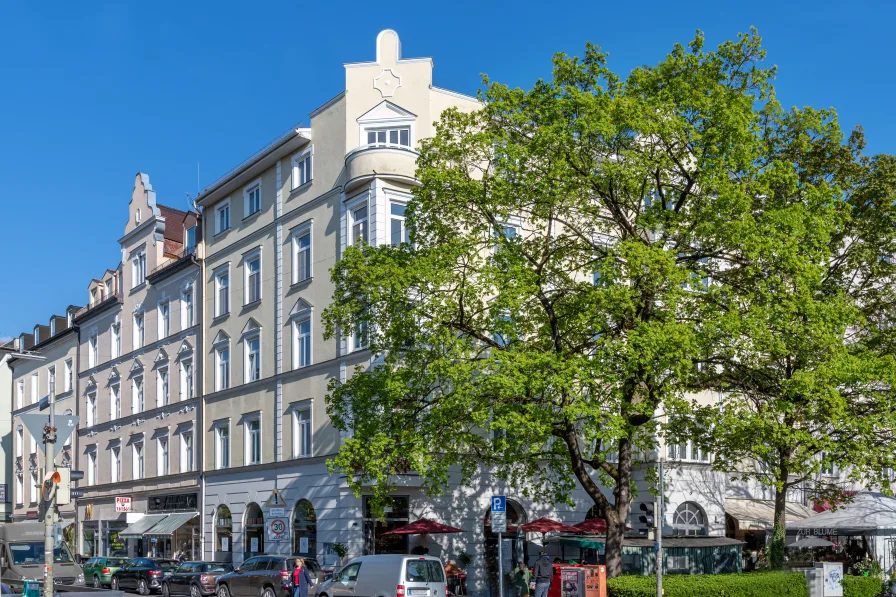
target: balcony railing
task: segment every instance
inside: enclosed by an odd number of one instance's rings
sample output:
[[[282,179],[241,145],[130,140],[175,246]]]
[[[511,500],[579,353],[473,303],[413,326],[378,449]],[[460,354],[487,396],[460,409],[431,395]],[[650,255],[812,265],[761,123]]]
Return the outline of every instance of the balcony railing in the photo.
[[[75,314],[74,318],[77,319],[90,313],[91,312],[96,311],[109,305],[116,302],[120,304],[122,301],[122,292],[116,292],[105,297],[101,300],[91,305],[86,306],[81,309]]]
[[[153,277],[162,272],[179,264],[185,259],[193,257],[196,253],[196,246],[184,247],[179,254],[154,268],[147,277]]]

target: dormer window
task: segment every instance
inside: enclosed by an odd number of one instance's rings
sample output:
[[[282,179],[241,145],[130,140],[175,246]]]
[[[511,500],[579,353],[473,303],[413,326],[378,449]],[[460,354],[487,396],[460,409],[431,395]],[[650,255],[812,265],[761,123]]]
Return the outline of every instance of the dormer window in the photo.
[[[399,127],[397,128],[388,128],[366,129],[367,135],[367,145],[399,146],[410,147],[410,127]]]
[[[39,333],[39,328],[35,327],[33,335],[34,337],[34,344],[38,344],[40,342]]]
[[[50,320],[50,335],[51,337],[56,335],[56,322],[55,317]]]

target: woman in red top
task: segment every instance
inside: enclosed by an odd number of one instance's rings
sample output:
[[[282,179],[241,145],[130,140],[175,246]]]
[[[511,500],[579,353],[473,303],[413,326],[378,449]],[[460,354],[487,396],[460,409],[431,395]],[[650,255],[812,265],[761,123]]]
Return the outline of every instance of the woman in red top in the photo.
[[[296,558],[296,566],[293,571],[293,584],[294,590],[293,597],[308,597],[309,587],[311,586],[312,580],[308,572],[303,559],[301,558]]]

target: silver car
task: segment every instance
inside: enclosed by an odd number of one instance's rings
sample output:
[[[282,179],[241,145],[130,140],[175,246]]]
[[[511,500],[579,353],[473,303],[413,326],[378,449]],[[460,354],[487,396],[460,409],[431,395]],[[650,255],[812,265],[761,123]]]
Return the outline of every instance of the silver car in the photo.
[[[430,556],[396,555],[372,555],[355,558],[346,565],[332,578],[314,588],[317,597],[398,597],[447,597],[447,588],[443,565],[438,558]]]

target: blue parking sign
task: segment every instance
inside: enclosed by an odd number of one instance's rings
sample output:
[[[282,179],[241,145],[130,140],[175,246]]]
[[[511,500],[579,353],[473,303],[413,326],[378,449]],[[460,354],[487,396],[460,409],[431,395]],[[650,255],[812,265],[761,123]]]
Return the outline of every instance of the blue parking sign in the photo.
[[[491,503],[491,512],[506,512],[506,496],[500,495],[502,496],[493,496]]]

